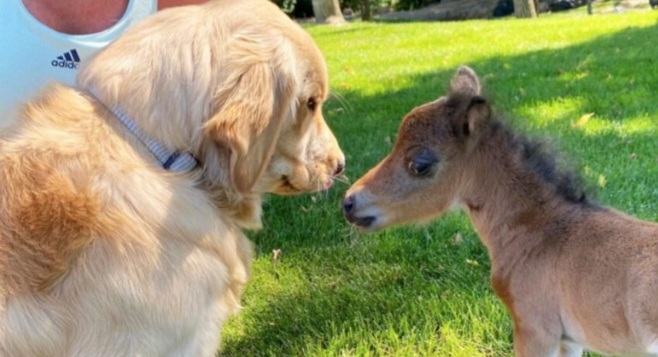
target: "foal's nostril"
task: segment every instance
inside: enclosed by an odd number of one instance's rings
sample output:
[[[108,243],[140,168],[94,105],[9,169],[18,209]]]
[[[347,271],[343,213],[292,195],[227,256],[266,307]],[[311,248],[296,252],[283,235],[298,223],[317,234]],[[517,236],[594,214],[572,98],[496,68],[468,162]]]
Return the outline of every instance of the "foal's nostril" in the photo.
[[[342,174],[343,173],[345,168],[345,164],[343,163],[338,163],[336,168],[334,172],[334,176],[338,176]]]
[[[351,214],[354,208],[354,198],[353,196],[349,196],[345,198],[343,202],[343,210],[345,214]]]

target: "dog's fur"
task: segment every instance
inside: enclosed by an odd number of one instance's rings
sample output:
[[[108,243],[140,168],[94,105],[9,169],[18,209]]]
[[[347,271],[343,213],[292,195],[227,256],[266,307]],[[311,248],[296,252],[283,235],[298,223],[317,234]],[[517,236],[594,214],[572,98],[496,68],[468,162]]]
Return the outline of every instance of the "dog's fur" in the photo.
[[[454,204],[463,206],[488,250],[492,264],[492,286],[510,311],[514,322],[514,345],[517,356],[531,357],[550,356],[579,356],[584,348],[613,354],[658,356],[658,224],[645,222],[597,204],[588,199],[575,176],[558,168],[554,159],[537,144],[514,132],[493,116],[487,100],[482,97],[479,79],[471,69],[463,67],[455,75],[448,95],[414,109],[403,121],[396,144],[391,154],[352,186],[346,196],[344,209],[348,220],[370,231],[392,225],[436,217]]]
[[[260,227],[260,200],[263,193],[293,194],[328,188],[344,164],[344,158],[320,111],[328,93],[325,61],[310,37],[267,0],[224,1],[163,11],[142,22],[96,56],[78,76],[78,89],[56,85],[26,105],[20,120],[0,136],[0,356],[211,356],[217,348],[220,327],[230,313],[238,309],[241,290],[248,277],[251,247],[241,229]],[[117,105],[147,133],[172,150],[190,151],[199,159],[199,167],[189,173],[170,173],[161,168],[149,151],[106,109]]]

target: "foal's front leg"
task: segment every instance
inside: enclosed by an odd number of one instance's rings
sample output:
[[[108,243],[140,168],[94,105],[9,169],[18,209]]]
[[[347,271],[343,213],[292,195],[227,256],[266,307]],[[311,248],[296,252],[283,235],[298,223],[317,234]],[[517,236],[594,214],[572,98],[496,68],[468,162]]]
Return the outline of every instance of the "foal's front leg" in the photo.
[[[560,357],[581,357],[583,352],[583,348],[579,345],[573,342],[569,341],[562,340],[560,344]]]
[[[560,338],[548,333],[543,329],[535,326],[527,326],[519,327],[515,326],[514,333],[514,348],[516,357],[559,357],[561,352],[560,345]]]

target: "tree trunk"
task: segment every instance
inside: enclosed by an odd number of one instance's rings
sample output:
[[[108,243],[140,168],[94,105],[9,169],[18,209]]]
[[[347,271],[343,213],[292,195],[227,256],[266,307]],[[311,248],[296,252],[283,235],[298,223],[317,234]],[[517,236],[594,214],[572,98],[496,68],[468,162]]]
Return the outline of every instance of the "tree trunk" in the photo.
[[[537,12],[535,6],[534,0],[514,0],[514,8],[515,16],[519,18],[526,18],[537,17]]]
[[[370,0],[361,0],[362,4],[361,8],[362,12],[361,16],[362,20],[367,21],[371,20],[371,13],[370,4]]]
[[[592,0],[588,0],[587,3],[587,11],[589,15],[592,15],[593,13],[592,4]]]
[[[333,24],[340,23],[344,22],[344,21],[338,0],[312,0],[312,5],[316,22],[321,23],[329,23]]]

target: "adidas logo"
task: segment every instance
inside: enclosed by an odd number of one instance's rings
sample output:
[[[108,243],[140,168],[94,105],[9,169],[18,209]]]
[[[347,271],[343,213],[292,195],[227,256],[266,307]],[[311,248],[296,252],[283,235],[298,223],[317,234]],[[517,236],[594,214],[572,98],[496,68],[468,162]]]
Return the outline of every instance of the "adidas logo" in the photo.
[[[79,55],[75,49],[71,49],[70,51],[66,52],[62,55],[57,57],[58,58],[50,62],[53,67],[59,67],[73,69],[77,69],[80,62]]]

